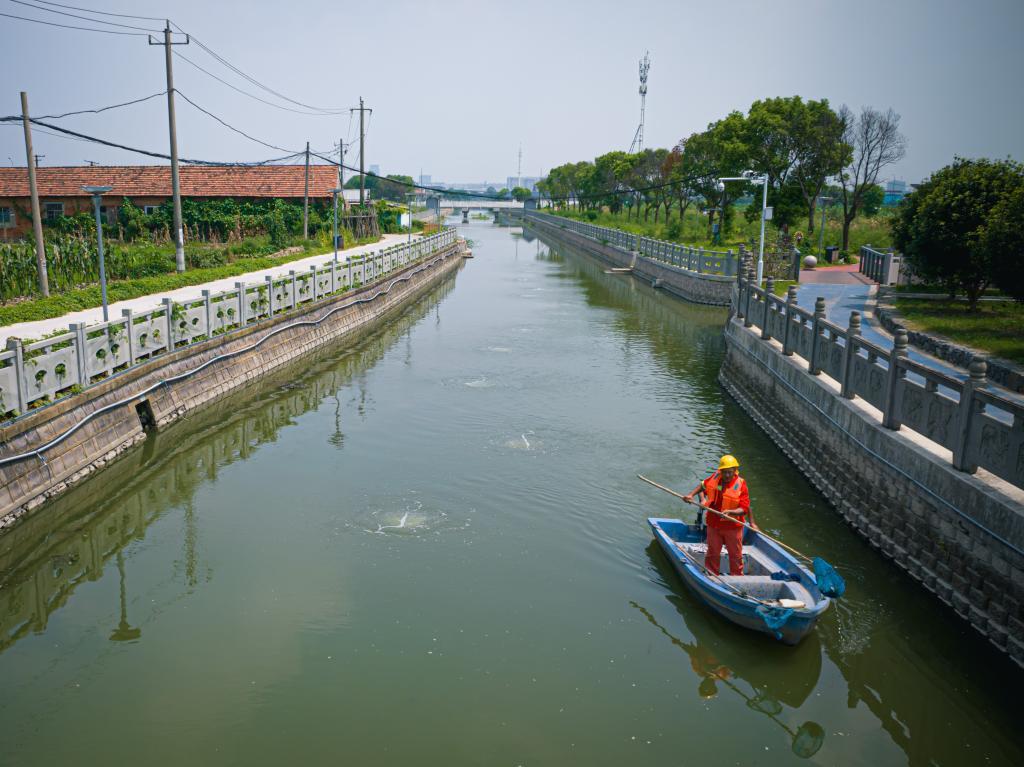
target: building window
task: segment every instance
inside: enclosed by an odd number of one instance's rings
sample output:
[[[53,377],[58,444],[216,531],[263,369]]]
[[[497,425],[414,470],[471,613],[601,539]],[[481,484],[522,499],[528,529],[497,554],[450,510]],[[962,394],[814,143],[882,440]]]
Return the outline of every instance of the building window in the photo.
[[[0,228],[13,228],[16,224],[15,214],[13,209],[9,207],[0,207]]]
[[[44,220],[48,222],[52,222],[64,216],[64,204],[59,202],[46,202],[45,205]]]
[[[157,212],[160,206],[147,205],[143,207],[144,213],[148,215],[153,214]]]

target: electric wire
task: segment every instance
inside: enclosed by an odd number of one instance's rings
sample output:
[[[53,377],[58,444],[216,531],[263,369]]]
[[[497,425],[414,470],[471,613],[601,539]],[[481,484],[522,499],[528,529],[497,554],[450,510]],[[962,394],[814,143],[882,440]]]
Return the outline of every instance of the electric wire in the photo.
[[[99,23],[122,28],[140,30],[148,32],[159,32],[164,30],[155,30],[133,25],[129,25],[92,18],[40,6],[32,2],[27,2],[24,0],[7,0],[10,2],[36,10],[55,14],[67,17],[88,21],[92,23]]]
[[[53,2],[46,0],[35,0],[38,4],[49,5],[67,9],[82,11],[98,15],[102,15],[125,18],[162,22],[166,19],[154,17],[141,16],[109,12],[90,9]]]
[[[0,12],[0,16],[45,25],[62,28],[69,29],[117,35],[132,36],[138,36],[143,37],[148,35],[141,32],[127,32],[115,30],[90,28],[64,24],[10,14]]]
[[[31,123],[44,127],[68,136],[75,137],[94,143],[131,152],[142,155],[170,161],[171,155],[133,147],[78,132],[42,121],[37,118],[28,118]],[[303,153],[293,153],[280,157],[250,162],[230,162],[201,160],[186,158],[179,158],[180,163],[216,167],[243,167],[262,166],[294,158]],[[21,120],[21,117],[0,117],[0,123],[10,123]]]
[[[339,114],[346,110],[342,108],[329,108],[313,106],[293,99],[273,89],[246,73],[218,54],[196,37],[172,21],[168,22],[181,32],[189,35],[192,42],[217,61],[238,75],[257,87],[270,93],[279,98],[301,107],[325,114]]]
[[[148,96],[130,101],[95,109],[90,109],[75,111],[54,115],[40,115],[37,119],[59,119],[71,116],[85,114],[98,114],[110,110],[141,103],[160,96],[166,95],[166,90]],[[14,119],[20,119],[20,115],[8,116]]]
[[[286,152],[290,152],[291,150],[260,140],[241,130],[231,125],[213,113],[202,107],[192,100],[179,89],[175,88],[175,92],[196,109],[212,118],[225,127],[254,142],[275,150]],[[291,154],[299,154],[295,152]]]
[[[310,116],[334,116],[332,115],[327,115],[321,112],[302,110],[274,103],[242,89],[214,74],[193,61],[178,51],[173,51],[173,54],[187,63],[205,74],[239,93],[262,103],[280,110]]]

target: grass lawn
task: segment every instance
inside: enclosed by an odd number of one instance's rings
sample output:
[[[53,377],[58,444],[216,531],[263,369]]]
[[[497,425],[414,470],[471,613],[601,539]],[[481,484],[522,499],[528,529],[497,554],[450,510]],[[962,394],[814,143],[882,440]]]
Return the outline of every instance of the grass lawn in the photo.
[[[1024,303],[1009,301],[997,301],[981,302],[977,312],[969,312],[966,302],[942,300],[896,298],[895,306],[904,319],[908,328],[945,336],[951,340],[1018,363],[1024,363]]]

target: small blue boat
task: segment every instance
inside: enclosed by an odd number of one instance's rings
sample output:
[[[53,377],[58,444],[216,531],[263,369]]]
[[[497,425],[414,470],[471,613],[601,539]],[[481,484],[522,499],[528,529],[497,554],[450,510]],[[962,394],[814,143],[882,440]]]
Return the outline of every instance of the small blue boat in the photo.
[[[665,554],[688,588],[697,596],[725,618],[743,627],[772,635],[785,644],[795,645],[812,630],[816,622],[829,606],[830,600],[821,593],[812,574],[780,546],[750,528],[744,529],[743,544],[744,576],[708,575],[703,566],[706,549],[706,535],[703,527],[668,518],[649,518],[648,522]],[[728,553],[723,549],[720,568],[723,573],[728,573]],[[784,619],[775,629],[769,624]]]

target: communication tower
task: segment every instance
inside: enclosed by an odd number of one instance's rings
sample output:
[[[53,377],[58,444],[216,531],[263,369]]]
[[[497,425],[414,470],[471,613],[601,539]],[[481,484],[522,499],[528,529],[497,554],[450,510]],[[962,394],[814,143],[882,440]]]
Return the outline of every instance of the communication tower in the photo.
[[[640,121],[629,151],[631,153],[643,151],[643,137],[648,74],[650,66],[649,50],[639,62],[639,77],[640,81],[639,92],[641,99],[641,104]]]

